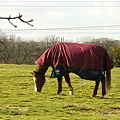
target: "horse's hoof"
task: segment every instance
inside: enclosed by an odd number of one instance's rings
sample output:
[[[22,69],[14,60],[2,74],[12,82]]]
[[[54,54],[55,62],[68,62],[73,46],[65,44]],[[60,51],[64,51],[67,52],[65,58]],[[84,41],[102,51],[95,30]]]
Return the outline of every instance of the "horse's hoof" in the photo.
[[[102,100],[104,97],[104,95],[102,95],[101,98]]]
[[[96,95],[92,95],[91,97],[96,97]]]
[[[73,91],[69,91],[70,96],[71,95],[75,95],[73,93]]]
[[[59,95],[61,93],[59,92],[55,93]]]
[[[57,94],[59,94],[63,91],[58,91]]]

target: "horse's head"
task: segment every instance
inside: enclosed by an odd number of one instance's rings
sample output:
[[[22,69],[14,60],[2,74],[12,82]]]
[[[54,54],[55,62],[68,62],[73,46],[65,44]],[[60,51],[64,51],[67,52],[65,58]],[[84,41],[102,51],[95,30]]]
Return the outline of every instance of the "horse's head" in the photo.
[[[41,92],[41,90],[45,82],[45,79],[44,74],[40,73],[42,72],[33,71],[32,73],[34,82],[34,91],[37,92]]]

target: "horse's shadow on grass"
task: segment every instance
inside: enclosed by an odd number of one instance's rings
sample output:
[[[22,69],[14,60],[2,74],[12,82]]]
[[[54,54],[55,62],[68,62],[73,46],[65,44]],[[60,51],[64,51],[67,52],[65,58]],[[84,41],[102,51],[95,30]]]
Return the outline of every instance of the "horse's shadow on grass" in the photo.
[[[88,98],[95,99],[93,98],[98,99],[105,99],[108,100],[106,99],[111,100],[109,99],[114,100],[119,100],[120,102],[120,98],[118,97],[104,97],[100,96],[96,96],[94,97],[90,97]]]
[[[98,96],[93,97],[91,96],[86,96],[85,95],[85,99],[86,97],[90,99],[101,99],[112,100],[116,100],[120,101],[120,98],[118,97],[108,97],[104,96],[106,97]],[[80,98],[84,98],[84,97],[81,96],[69,95],[70,96],[73,97],[74,97],[77,98],[75,97]],[[61,95],[56,94],[56,95],[65,97],[66,95],[67,97],[68,95],[65,94],[59,94]]]
[[[92,99],[98,99],[111,100],[115,100],[120,101],[120,98],[118,97],[113,97],[107,96],[109,97],[104,96],[106,97],[98,96],[93,97],[91,96],[82,96],[72,95],[68,95],[63,93],[61,94],[53,94],[51,98],[52,99],[58,98],[59,97],[61,99],[65,99],[66,96],[67,98],[67,96],[81,99],[83,98]]]

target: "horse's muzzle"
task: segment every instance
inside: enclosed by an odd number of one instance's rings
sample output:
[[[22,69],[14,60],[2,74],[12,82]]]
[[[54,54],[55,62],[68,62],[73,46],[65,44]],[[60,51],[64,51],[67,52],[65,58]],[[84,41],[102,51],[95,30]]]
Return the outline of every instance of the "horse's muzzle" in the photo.
[[[41,90],[37,89],[35,85],[34,91],[37,92],[41,92]]]
[[[36,92],[41,92],[41,90],[33,90]]]

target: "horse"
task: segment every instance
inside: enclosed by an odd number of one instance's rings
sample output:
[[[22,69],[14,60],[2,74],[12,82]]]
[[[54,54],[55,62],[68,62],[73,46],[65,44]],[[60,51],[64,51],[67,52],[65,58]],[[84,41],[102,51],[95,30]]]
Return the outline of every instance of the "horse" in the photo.
[[[32,74],[34,82],[34,91],[39,92],[41,92],[43,86],[46,80],[45,78],[45,74],[49,67],[51,66],[52,68],[51,78],[57,78],[58,83],[58,87],[57,94],[60,94],[62,91],[62,77],[64,76],[66,83],[67,83],[70,95],[73,95],[73,88],[71,84],[71,80],[69,74],[70,72],[74,73],[80,77],[82,79],[87,80],[91,80],[95,81],[95,86],[92,95],[92,97],[95,97],[97,95],[97,91],[99,86],[100,81],[101,81],[102,87],[102,96],[103,98],[106,94],[106,88],[109,89],[110,89],[111,83],[111,69],[114,67],[112,61],[109,56],[106,50],[101,46],[93,44],[82,44],[76,43],[62,42],[58,42],[47,49],[35,62],[35,64],[37,64],[36,70],[32,72]]]

